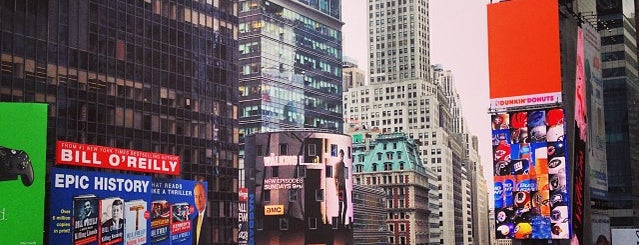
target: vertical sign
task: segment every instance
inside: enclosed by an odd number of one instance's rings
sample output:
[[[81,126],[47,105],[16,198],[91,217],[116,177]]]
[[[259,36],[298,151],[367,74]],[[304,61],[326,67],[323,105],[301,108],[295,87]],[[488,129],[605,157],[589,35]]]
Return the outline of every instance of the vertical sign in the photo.
[[[577,53],[576,62],[577,66],[576,70],[575,93],[575,110],[574,155],[573,190],[572,194],[573,198],[572,207],[573,241],[583,241],[584,211],[584,205],[587,205],[584,201],[585,176],[587,129],[586,85],[585,77],[584,56],[583,33],[582,29],[578,27],[577,34]]]
[[[561,108],[515,111],[508,113],[492,115],[492,134],[494,177],[494,187],[496,234],[498,239],[568,239],[570,234],[569,197],[569,191],[567,178],[569,167],[566,163],[567,156],[565,139],[564,112]]]
[[[239,188],[238,199],[238,244],[248,244],[248,224],[249,220],[248,207],[248,188]]]

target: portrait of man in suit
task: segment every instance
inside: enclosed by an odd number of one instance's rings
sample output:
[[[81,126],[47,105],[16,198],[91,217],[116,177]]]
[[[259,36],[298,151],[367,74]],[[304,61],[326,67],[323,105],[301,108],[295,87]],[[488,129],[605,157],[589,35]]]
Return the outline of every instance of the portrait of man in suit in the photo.
[[[125,220],[123,218],[124,204],[122,200],[117,199],[112,202],[111,208],[112,214],[111,218],[102,223],[102,230],[106,231],[105,235],[122,234],[124,227]]]
[[[193,222],[192,226],[194,230],[194,235],[192,243],[194,245],[207,245],[211,244],[211,230],[210,225],[205,216],[206,207],[207,203],[207,191],[204,186],[202,182],[197,182],[194,187],[194,191],[193,192],[195,205],[197,210],[197,214],[192,221]]]

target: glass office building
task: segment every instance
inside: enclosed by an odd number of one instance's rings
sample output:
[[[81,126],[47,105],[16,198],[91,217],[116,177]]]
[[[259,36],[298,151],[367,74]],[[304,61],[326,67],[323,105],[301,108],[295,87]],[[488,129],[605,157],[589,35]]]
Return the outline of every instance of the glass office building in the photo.
[[[240,107],[239,105],[240,138],[256,133],[288,128],[318,128],[338,132],[342,132],[342,34],[339,8],[340,4],[339,0],[327,1],[284,1],[240,0],[239,5],[239,74]]]
[[[237,40],[238,30],[237,1],[229,0],[37,0],[9,0],[0,2],[0,45],[1,55],[0,84],[0,101],[40,102],[49,104],[47,166],[52,167],[55,157],[55,141],[60,140],[181,156],[182,179],[202,179],[208,182],[209,201],[206,215],[212,225],[212,244],[234,244],[237,224],[236,204],[237,200],[238,134],[237,123]]]
[[[628,0],[608,2],[597,0],[598,29],[601,36],[601,47],[605,124],[608,178],[608,208],[613,210],[610,214],[610,225],[614,227],[639,226],[639,218],[637,214],[639,210],[639,177],[639,153],[638,134],[639,130],[638,117],[639,109],[636,105],[639,98],[639,83],[637,61],[636,27],[633,19],[635,15],[635,1]]]

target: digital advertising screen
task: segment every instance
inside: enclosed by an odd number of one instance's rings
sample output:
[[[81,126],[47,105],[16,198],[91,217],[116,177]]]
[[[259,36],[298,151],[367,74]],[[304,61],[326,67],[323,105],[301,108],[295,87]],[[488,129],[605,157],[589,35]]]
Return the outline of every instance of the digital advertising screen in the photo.
[[[561,97],[560,93],[562,89],[560,55],[559,8],[557,0],[513,0],[489,4],[487,8],[488,40],[489,72],[489,97],[493,105],[502,106],[519,105],[522,101],[520,96],[531,97],[535,99],[524,98],[524,102],[528,103],[540,100],[547,102],[551,98]]]
[[[569,181],[569,167],[565,136],[564,111],[560,108],[517,111],[492,115],[492,137],[494,180],[494,202],[497,239],[568,239],[571,232],[571,227]]]
[[[27,244],[39,245],[43,243],[44,214],[45,184],[46,166],[47,104],[25,103],[0,103],[0,194],[0,235],[0,244]]]
[[[246,212],[247,217],[240,213],[242,221],[249,221],[245,235],[238,241],[253,244],[348,244],[352,237],[353,208],[352,191],[352,139],[347,135],[301,131],[256,134],[246,138],[246,162],[251,163],[246,165],[247,179],[247,194],[240,198],[240,212]]]

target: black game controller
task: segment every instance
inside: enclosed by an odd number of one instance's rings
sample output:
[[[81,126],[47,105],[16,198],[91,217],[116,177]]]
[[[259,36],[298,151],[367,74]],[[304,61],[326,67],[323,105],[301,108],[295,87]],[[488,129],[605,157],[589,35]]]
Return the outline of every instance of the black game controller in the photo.
[[[33,182],[34,176],[32,165],[27,153],[24,151],[11,149],[0,146],[0,181],[9,180],[16,180],[18,176],[20,176],[23,184],[26,186],[30,186]]]

